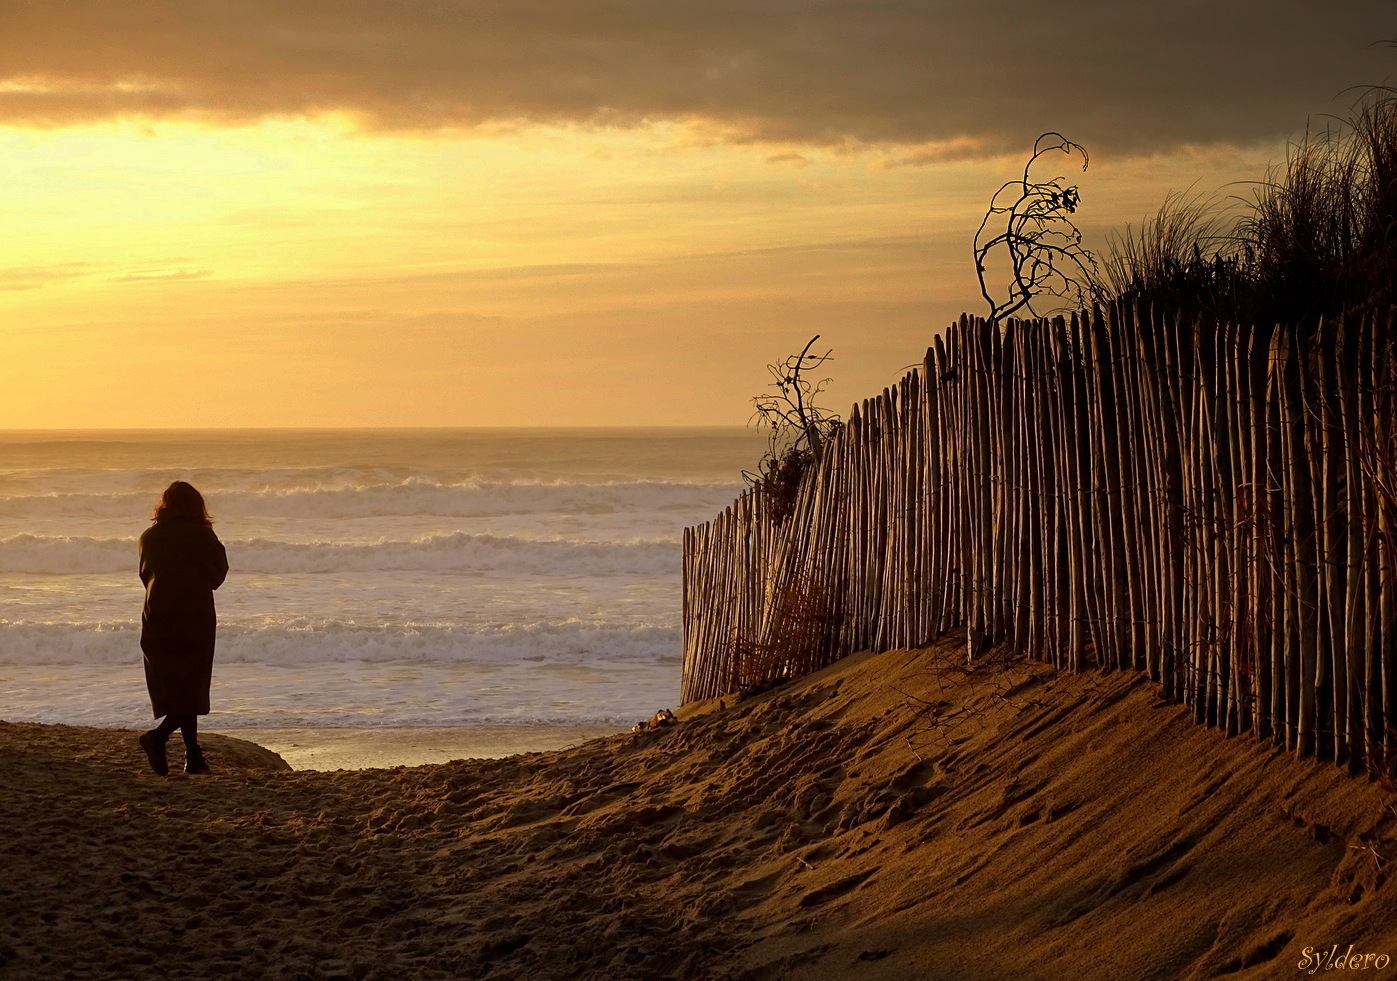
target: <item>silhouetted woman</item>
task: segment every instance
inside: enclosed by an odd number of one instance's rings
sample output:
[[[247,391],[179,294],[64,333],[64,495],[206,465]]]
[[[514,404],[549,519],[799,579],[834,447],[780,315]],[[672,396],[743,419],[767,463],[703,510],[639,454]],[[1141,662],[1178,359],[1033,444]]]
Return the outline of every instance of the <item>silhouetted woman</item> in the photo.
[[[177,480],[166,489],[152,513],[153,524],[139,537],[139,575],[146,589],[142,617],[141,645],[146,679],[154,716],[163,721],[138,739],[155,773],[168,774],[166,744],[170,733],[180,728],[186,748],[186,773],[208,773],[208,768],[197,741],[198,715],[209,714],[209,696],[217,619],[212,592],[224,582],[228,569],[225,549],[213,531],[211,518],[200,493],[188,483]]]

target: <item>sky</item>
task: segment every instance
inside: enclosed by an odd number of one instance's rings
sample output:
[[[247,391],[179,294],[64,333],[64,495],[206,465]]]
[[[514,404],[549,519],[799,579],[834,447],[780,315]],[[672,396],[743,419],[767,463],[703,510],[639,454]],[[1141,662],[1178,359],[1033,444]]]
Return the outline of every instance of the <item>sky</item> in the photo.
[[[876,0],[0,0],[0,429],[318,426],[743,425],[768,380],[764,366],[800,349],[813,334],[833,353],[826,404],[837,411],[895,381],[959,313],[984,314],[969,250],[991,194],[1018,173],[1037,135],[1055,130],[1088,149],[1091,165],[1054,153],[1034,173],[1080,186],[1079,224],[1097,250],[1114,230],[1156,212],[1167,193],[1238,194],[1285,158],[1287,143],[1343,114],[1360,87],[1397,80],[1397,10],[1389,0],[1175,0],[1169,3]]]

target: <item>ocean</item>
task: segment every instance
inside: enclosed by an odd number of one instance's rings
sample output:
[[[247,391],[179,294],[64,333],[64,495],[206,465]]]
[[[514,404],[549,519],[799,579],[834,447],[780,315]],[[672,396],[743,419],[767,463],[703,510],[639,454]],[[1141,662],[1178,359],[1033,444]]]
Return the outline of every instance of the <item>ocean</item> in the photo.
[[[209,728],[525,725],[627,725],[677,703],[681,661],[681,544],[683,527],[709,519],[731,501],[764,447],[760,434],[742,429],[556,429],[0,432],[0,719],[143,728],[151,717],[141,666],[136,541],[160,492],[174,479],[188,480],[203,493],[230,558],[229,580],[215,595],[219,624]]]

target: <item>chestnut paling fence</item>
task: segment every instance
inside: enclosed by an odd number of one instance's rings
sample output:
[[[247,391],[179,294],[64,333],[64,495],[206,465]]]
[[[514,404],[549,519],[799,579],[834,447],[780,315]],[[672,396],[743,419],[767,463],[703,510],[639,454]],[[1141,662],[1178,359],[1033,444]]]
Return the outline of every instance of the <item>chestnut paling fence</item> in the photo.
[[[809,673],[851,652],[923,646],[952,629],[964,632],[969,658],[998,643],[1064,668],[1095,666],[1141,669],[1205,723],[1273,738],[1302,754],[1318,753],[1355,766],[1390,759],[1397,739],[1397,582],[1393,530],[1397,520],[1397,349],[1392,312],[1353,317],[1312,328],[1236,326],[1113,309],[1067,320],[994,323],[962,317],[897,386],[854,407],[845,429],[803,479],[790,516],[776,520],[772,503],[754,490],[684,537],[684,702],[707,698],[771,678]]]

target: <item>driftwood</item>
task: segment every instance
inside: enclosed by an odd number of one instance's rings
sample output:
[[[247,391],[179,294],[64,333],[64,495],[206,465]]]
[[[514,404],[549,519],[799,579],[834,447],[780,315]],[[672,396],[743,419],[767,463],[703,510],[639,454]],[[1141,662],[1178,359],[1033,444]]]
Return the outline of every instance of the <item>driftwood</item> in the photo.
[[[670,726],[676,724],[678,718],[668,709],[660,709],[650,719],[639,722],[632,727],[631,732],[640,732],[653,730]]]

